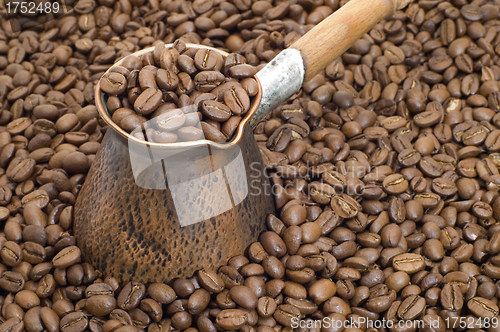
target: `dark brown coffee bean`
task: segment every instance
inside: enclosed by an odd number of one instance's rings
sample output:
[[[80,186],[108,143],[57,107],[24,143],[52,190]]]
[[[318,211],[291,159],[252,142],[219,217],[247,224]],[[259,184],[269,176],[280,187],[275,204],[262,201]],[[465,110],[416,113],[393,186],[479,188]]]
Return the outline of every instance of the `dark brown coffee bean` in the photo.
[[[36,164],[35,160],[29,158],[23,159],[25,158],[16,157],[10,162],[9,166],[6,171],[7,176],[11,181],[18,182],[22,182],[28,179],[32,175],[35,170],[35,164]]]
[[[274,256],[279,257],[283,256],[286,252],[286,247],[285,243],[276,233],[268,231],[263,233],[260,237],[260,242],[264,250],[270,255]]]
[[[189,297],[188,302],[188,309],[189,313],[193,314],[198,314],[202,312],[208,305],[210,301],[210,296],[209,292],[203,289],[198,289],[193,292],[193,294]]]
[[[20,273],[9,271],[5,271],[0,279],[0,287],[5,290],[9,292],[14,293],[18,292],[23,289],[25,282],[25,281],[23,277]]]
[[[80,260],[81,252],[79,248],[75,246],[69,246],[60,251],[52,260],[52,262],[56,268],[63,268],[68,267],[76,263]]]
[[[415,273],[423,269],[425,265],[424,264],[424,260],[421,255],[409,253],[405,254],[396,255],[393,259],[393,266],[396,270],[405,272],[409,274]]]
[[[196,52],[194,59],[195,66],[200,70],[212,70],[216,71],[221,69],[223,64],[223,59],[221,55],[217,52],[207,49],[201,49]]]
[[[118,95],[126,91],[127,86],[127,82],[125,76],[116,72],[112,72],[105,75],[101,80],[101,88],[103,91],[112,95]]]
[[[473,297],[467,304],[467,306],[471,312],[475,314],[476,316],[485,318],[486,317],[492,317],[497,315],[499,310],[497,305],[493,302],[487,299],[479,297]]]
[[[109,295],[95,295],[86,300],[85,309],[91,314],[97,316],[107,315],[116,308],[116,300],[113,296]]]
[[[227,121],[231,116],[231,109],[225,105],[219,102],[210,100],[206,100],[201,102],[199,107],[202,113],[207,117],[212,120],[220,122]]]
[[[383,182],[383,186],[385,191],[391,194],[398,194],[404,192],[408,187],[408,181],[400,174],[393,174],[386,177]]]
[[[333,196],[331,200],[331,206],[334,212],[341,217],[346,218],[352,218],[356,216],[360,210],[359,205],[353,198],[343,193],[342,196]]]
[[[450,196],[456,193],[457,191],[457,187],[453,181],[442,178],[434,178],[432,184],[432,190],[438,194],[444,196]]]
[[[446,283],[442,289],[440,297],[441,303],[445,309],[450,310],[460,310],[463,306],[463,298],[462,294],[458,285],[451,283]]]
[[[246,309],[254,309],[257,307],[258,301],[257,297],[253,291],[249,287],[243,286],[235,286],[230,289],[229,294],[232,300],[242,307]]]
[[[220,85],[225,79],[224,75],[218,71],[204,71],[197,74],[194,78],[194,84],[197,90],[203,92],[208,92]]]
[[[158,86],[162,89],[169,91],[172,91],[176,89],[179,83],[179,79],[177,75],[174,71],[160,68],[157,72],[156,77],[156,82]]]
[[[278,307],[273,315],[274,319],[279,323],[285,326],[287,326],[291,327],[294,318],[297,319],[300,317],[300,310],[292,305],[288,304],[283,304],[278,306]]]
[[[1,248],[0,252],[0,256],[5,264],[9,266],[17,266],[21,263],[23,258],[22,255],[23,254],[20,246],[16,243],[12,241],[8,241],[3,244],[2,250]]]
[[[227,138],[222,132],[212,125],[204,121],[201,121],[201,126],[202,132],[205,136],[205,138],[215,142],[224,142],[228,139]],[[188,138],[194,136],[196,137],[199,133],[200,132],[194,131],[188,135],[184,135]]]
[[[330,280],[326,279],[321,279],[312,284],[308,291],[310,298],[318,305],[322,303],[333,296],[334,296],[337,290],[335,283]]]
[[[134,103],[134,110],[139,114],[149,114],[156,110],[160,104],[162,100],[162,95],[161,91],[154,88],[149,88],[142,92],[139,96]]]
[[[245,114],[249,110],[250,106],[250,100],[246,91],[242,88],[237,87],[233,87],[228,89],[224,91],[224,100],[225,104],[229,107],[234,114],[239,115]]]
[[[226,309],[228,310],[223,310],[218,313],[216,317],[216,323],[224,329],[229,330],[237,330],[247,323],[248,319],[248,314],[244,311],[240,309]]]
[[[60,330],[66,332],[71,332],[76,331],[80,332],[85,330],[87,328],[88,324],[88,319],[84,313],[82,312],[72,312],[74,313],[70,313],[63,317],[60,321]]]
[[[404,300],[399,307],[398,311],[398,315],[401,319],[408,320],[413,319],[418,316],[424,311],[426,303],[425,299],[419,296],[415,295],[411,295]]]
[[[140,301],[144,296],[145,292],[145,288],[143,284],[135,282],[128,282],[125,286],[121,291],[117,298],[117,306],[124,310],[131,309],[137,307]]]
[[[214,271],[207,269],[202,269],[198,271],[198,278],[201,286],[207,290],[208,291],[214,293],[220,293],[224,288],[224,282]]]

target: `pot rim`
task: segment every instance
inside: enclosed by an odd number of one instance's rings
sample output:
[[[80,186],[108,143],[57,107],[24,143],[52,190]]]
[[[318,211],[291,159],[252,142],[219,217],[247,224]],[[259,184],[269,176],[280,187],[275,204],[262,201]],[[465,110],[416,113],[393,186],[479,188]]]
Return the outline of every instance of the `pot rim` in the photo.
[[[162,148],[160,147],[177,148],[196,147],[209,145],[221,149],[227,149],[239,144],[242,140],[245,127],[255,113],[260,103],[262,95],[261,84],[256,74],[253,78],[257,81],[258,87],[258,93],[254,98],[251,106],[245,117],[241,120],[231,141],[222,143],[213,142],[207,139],[183,142],[165,143],[160,143],[141,140],[131,135],[121,128],[112,120],[104,101],[106,93],[102,91],[100,86],[102,78],[105,74],[109,73],[113,67],[120,66],[126,57],[124,57],[112,65],[101,77],[97,83],[94,90],[95,96],[95,103],[99,114],[108,126],[124,138],[130,140],[134,141],[134,143],[146,145],[148,147],[153,147]],[[225,57],[229,55],[229,53],[207,46],[198,44],[186,43],[187,48],[196,48],[207,49],[219,52]],[[133,53],[130,55],[141,56],[146,53],[153,52],[155,47],[153,46]],[[173,43],[165,44],[165,47],[172,47]]]

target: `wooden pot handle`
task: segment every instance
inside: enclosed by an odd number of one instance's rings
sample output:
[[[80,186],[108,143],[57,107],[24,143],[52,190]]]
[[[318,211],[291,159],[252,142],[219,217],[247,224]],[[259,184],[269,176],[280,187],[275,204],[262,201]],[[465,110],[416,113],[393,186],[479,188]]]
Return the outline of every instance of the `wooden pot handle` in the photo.
[[[304,61],[305,69],[305,82],[310,80],[346,51],[360,38],[381,20],[392,16],[396,10],[404,7],[411,1],[405,0],[352,0],[322,21],[289,47],[300,51]]]

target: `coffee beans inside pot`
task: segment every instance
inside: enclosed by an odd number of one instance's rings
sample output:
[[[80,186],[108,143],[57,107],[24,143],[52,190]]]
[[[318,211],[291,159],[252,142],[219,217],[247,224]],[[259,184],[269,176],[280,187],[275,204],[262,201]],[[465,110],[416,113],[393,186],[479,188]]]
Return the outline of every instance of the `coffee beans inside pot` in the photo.
[[[110,96],[115,96],[119,99],[126,99],[133,109],[124,107],[112,110],[111,115],[116,124],[139,139],[160,143],[168,143],[198,140],[204,138],[217,142],[222,142],[230,140],[243,116],[249,111],[251,99],[256,93],[255,89],[244,89],[241,79],[246,79],[246,85],[253,86],[257,84],[253,77],[255,70],[252,66],[245,64],[245,59],[234,60],[238,54],[234,53],[224,57],[215,50],[200,48],[187,48],[183,40],[177,40],[172,47],[167,48],[164,44],[158,43],[152,52],[139,57],[132,55],[127,56],[119,67],[114,67],[101,78],[101,89]],[[149,63],[145,58],[152,58],[153,63]],[[125,115],[115,116],[115,111]]]

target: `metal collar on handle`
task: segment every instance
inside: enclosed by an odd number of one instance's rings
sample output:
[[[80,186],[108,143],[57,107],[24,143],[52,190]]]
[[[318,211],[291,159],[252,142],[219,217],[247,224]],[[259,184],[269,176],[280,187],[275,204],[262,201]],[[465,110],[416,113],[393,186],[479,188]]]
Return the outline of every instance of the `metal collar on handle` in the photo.
[[[256,111],[250,118],[249,125],[253,128],[268,114],[277,106],[287,100],[301,88],[305,77],[305,70],[303,58],[298,50],[294,49],[286,49],[281,52],[269,63],[255,75],[262,91],[262,97],[259,105]]]

